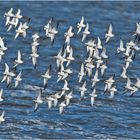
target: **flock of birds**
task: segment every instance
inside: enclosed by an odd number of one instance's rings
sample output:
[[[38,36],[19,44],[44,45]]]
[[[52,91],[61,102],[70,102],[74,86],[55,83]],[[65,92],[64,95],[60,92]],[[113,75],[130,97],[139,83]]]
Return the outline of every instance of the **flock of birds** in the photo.
[[[122,72],[119,78],[116,78],[114,73],[107,78],[106,78],[105,74],[108,67],[109,56],[107,54],[106,49],[103,44],[100,38],[88,40],[86,43],[85,41],[90,34],[89,25],[87,22],[86,24],[83,15],[79,23],[77,23],[77,33],[75,33],[73,28],[71,25],[64,35],[65,40],[64,44],[58,53],[54,58],[56,60],[57,72],[58,77],[57,82],[64,81],[64,85],[61,90],[53,92],[45,97],[43,96],[45,91],[48,86],[48,82],[52,77],[52,66],[51,64],[45,73],[41,75],[43,80],[42,83],[43,86],[39,90],[37,98],[34,101],[35,105],[34,112],[36,112],[41,104],[47,101],[48,109],[59,106],[59,113],[62,114],[65,108],[69,106],[72,98],[74,98],[73,94],[74,90],[69,88],[68,77],[73,73],[73,69],[70,68],[71,62],[75,61],[73,54],[73,49],[71,45],[71,39],[77,35],[81,33],[82,35],[81,42],[85,44],[87,51],[87,58],[82,62],[80,70],[78,74],[79,89],[80,93],[80,97],[79,101],[84,100],[85,94],[88,90],[87,86],[87,82],[84,77],[88,77],[91,83],[92,91],[90,95],[91,106],[94,106],[95,102],[95,98],[97,97],[96,86],[99,82],[103,82],[105,86],[104,87],[104,94],[108,94],[110,99],[112,99],[117,91],[116,82],[118,82],[122,79],[127,82],[124,88],[125,92],[130,92],[130,96],[133,96],[140,88],[140,78],[136,77],[136,83],[132,83],[130,78],[127,72],[131,63],[135,60],[135,56],[136,52],[140,50],[138,46],[140,41],[140,23],[136,23],[137,27],[134,35],[132,40],[124,45],[123,40],[120,40],[120,45],[116,51],[116,55],[123,55],[124,64],[122,66]],[[44,27],[45,37],[40,37],[38,32],[32,35],[31,53],[30,56],[32,60],[33,69],[37,69],[37,60],[39,56],[38,52],[39,46],[42,40],[47,40],[51,41],[51,45],[53,45],[55,38],[58,33],[59,22],[51,18],[48,22]],[[4,14],[6,21],[5,25],[7,28],[7,32],[14,28],[15,30],[15,40],[20,36],[26,37],[27,30],[31,29],[28,23],[30,22],[30,18],[25,16],[21,15],[21,11],[20,9],[14,14],[12,7],[8,12]],[[17,74],[18,66],[23,64],[22,54],[20,50],[18,50],[17,57],[14,63],[13,67],[10,68],[6,62],[5,64],[5,68],[1,82],[6,82],[7,88],[11,87],[11,86],[14,81],[14,88],[17,89],[19,85],[22,81],[22,69]],[[7,49],[8,49],[3,37],[0,37],[0,61],[2,61],[2,57]],[[106,40],[104,44],[108,44],[114,36],[112,24],[110,24],[108,31],[105,35]],[[0,117],[0,123],[5,121],[5,111],[3,111]],[[3,87],[0,91],[0,102],[4,101],[3,97],[4,89],[3,91]],[[22,18],[23,22],[20,22]]]

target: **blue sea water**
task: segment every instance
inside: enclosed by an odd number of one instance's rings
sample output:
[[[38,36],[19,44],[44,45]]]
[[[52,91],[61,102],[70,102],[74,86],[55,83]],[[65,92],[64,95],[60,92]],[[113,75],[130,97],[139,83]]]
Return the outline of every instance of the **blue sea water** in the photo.
[[[55,1],[51,2],[43,1],[38,2],[32,1],[29,2],[25,1],[20,2],[16,1],[12,2],[8,1],[0,1],[0,36],[5,37],[5,41],[7,44],[8,49],[0,65],[0,78],[2,78],[4,69],[4,63],[6,63],[12,68],[18,50],[21,50],[23,57],[24,65],[19,66],[18,70],[23,69],[23,80],[17,90],[11,87],[7,89],[5,83],[1,83],[0,87],[4,89],[4,93],[3,95],[4,101],[0,103],[0,112],[5,111],[5,117],[6,121],[0,124],[0,139],[32,139],[36,138],[41,139],[80,139],[84,138],[99,139],[140,139],[140,95],[138,91],[131,99],[128,94],[122,95],[126,81],[125,80],[116,83],[118,90],[117,94],[113,100],[109,100],[107,95],[103,95],[104,84],[100,82],[97,86],[97,92],[98,96],[93,107],[90,106],[90,99],[89,95],[91,91],[91,84],[87,77],[87,83],[88,91],[86,94],[86,98],[79,103],[78,100],[80,96],[78,80],[77,76],[82,62],[87,57],[85,45],[80,41],[83,34],[75,35],[71,42],[74,52],[75,61],[70,64],[73,69],[73,74],[68,79],[69,87],[74,90],[74,98],[68,108],[66,108],[64,114],[60,116],[58,107],[48,110],[46,103],[41,104],[37,112],[34,112],[34,101],[38,94],[38,89],[42,86],[43,82],[41,76],[46,70],[50,64],[52,64],[53,70],[53,75],[48,84],[48,87],[44,94],[46,95],[61,89],[63,85],[63,82],[57,83],[56,65],[53,56],[57,54],[64,42],[64,34],[70,26],[74,26],[74,32],[77,33],[76,25],[80,20],[82,15],[85,17],[85,21],[89,23],[91,34],[86,40],[87,41],[92,38],[96,38],[99,36],[103,42],[106,41],[104,37],[110,23],[112,23],[115,36],[106,47],[109,58],[108,69],[106,75],[107,77],[115,73],[118,78],[122,70],[119,64],[123,64],[123,59],[119,56],[115,55],[116,50],[119,45],[120,37],[125,43],[131,40],[136,28],[136,22],[140,22],[140,2],[103,2],[99,1],[91,2],[74,2],[70,1],[61,2]],[[31,59],[30,58],[32,40],[30,36],[38,31],[42,37],[46,33],[42,30],[52,16],[56,20],[61,21],[58,29],[59,32],[55,39],[54,45],[52,47],[49,42],[40,44],[39,53],[38,64],[36,69],[33,68]],[[22,14],[31,18],[30,24],[31,28],[27,33],[27,37],[25,39],[21,37],[14,40],[15,32],[14,28],[10,32],[6,32],[4,13],[8,11],[12,6],[15,11],[20,8]],[[140,77],[140,56],[138,52],[134,61],[130,66],[127,74],[131,77]],[[135,78],[132,82],[136,82]]]

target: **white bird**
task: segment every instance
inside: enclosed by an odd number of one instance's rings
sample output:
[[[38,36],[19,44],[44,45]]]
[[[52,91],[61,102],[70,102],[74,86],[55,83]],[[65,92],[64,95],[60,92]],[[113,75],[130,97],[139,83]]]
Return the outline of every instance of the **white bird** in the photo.
[[[8,12],[4,14],[4,17],[6,17],[6,21],[5,25],[7,26],[10,20],[10,18],[11,18],[15,15],[11,12],[13,12],[13,8],[11,8]]]
[[[46,71],[44,75],[41,76],[44,78],[44,91],[46,89],[48,81],[51,77],[51,65],[50,65],[48,70]]]
[[[51,18],[48,23],[44,26],[44,28],[46,36],[47,36],[51,25],[53,20],[53,18]]]
[[[4,51],[0,50],[0,63],[2,60],[2,56],[5,54]]]
[[[85,27],[84,21],[84,17],[82,16],[80,23],[77,24],[78,31],[77,34],[81,32],[79,31],[83,30],[81,29]]]
[[[104,92],[106,92],[110,90],[111,88],[111,87],[115,81],[114,79],[115,75],[112,76],[108,78],[110,79],[105,80],[106,86],[105,84]]]
[[[123,66],[122,65],[123,70],[121,74],[120,78],[126,79],[127,77],[126,72],[126,68]]]
[[[55,99],[51,96],[48,96],[47,98],[48,106],[49,111],[52,107],[52,104],[54,100]]]
[[[135,84],[134,85],[135,87],[140,88],[140,80],[137,76],[136,80],[137,80]]]
[[[68,83],[66,79],[64,82],[64,85],[62,89],[61,96],[63,96],[66,91],[69,91]]]
[[[81,96],[81,98],[82,98],[87,90],[86,85],[86,80],[80,88],[79,88]]]
[[[109,97],[110,99],[114,98],[115,92],[117,92],[117,90],[115,86],[114,86],[110,88],[109,93],[110,91],[110,96]]]
[[[0,124],[5,121],[4,115],[5,117],[5,111],[3,111],[0,117]]]
[[[78,73],[79,81],[77,82],[81,83],[82,79],[85,74],[84,69],[84,64],[82,62],[80,72]]]
[[[59,108],[59,114],[62,114],[64,110],[64,109],[66,106],[65,101],[64,101],[60,103]]]
[[[22,76],[22,72],[21,70],[15,79],[14,77],[15,81],[15,88],[17,88],[17,86],[18,86],[20,81],[22,81],[21,74]]]
[[[128,76],[127,81],[125,88],[127,90],[133,91],[133,89],[131,81],[129,77]]]
[[[0,102],[4,101],[3,100],[2,96],[3,94],[3,89],[0,89]]]
[[[36,33],[32,35],[33,42],[37,42],[40,37],[38,34],[40,33]]]
[[[134,61],[132,59],[133,54],[132,54],[126,58],[125,61],[126,63],[125,68],[127,69],[129,66],[130,62]]]
[[[101,40],[98,36],[98,40],[97,45],[96,47],[99,49],[102,49],[103,47],[101,41]]]
[[[140,32],[140,23],[136,23],[136,25],[137,27],[134,35],[137,35],[138,34],[139,36]]]
[[[97,61],[96,59],[96,68],[98,69],[103,62],[103,60],[102,59],[98,59]]]
[[[106,53],[106,49],[104,47],[103,50],[100,56],[105,59],[108,59],[108,55]]]
[[[102,78],[104,76],[105,72],[105,71],[107,68],[106,64],[104,64],[100,66],[101,74]]]
[[[22,25],[21,30],[23,30],[23,33],[22,34],[24,38],[26,37],[26,33],[27,31],[25,30],[29,29],[29,26],[27,24],[29,23],[26,22]]]
[[[7,87],[11,84],[12,78],[12,77],[16,76],[15,75],[13,71],[9,71],[9,67],[5,62],[5,70],[3,74],[4,75],[2,81],[0,82],[5,82],[3,81],[7,80]]]
[[[94,40],[89,40],[89,41],[85,43],[87,50],[87,52],[91,51],[92,53],[93,51],[96,46],[95,40],[93,39]]]
[[[51,39],[51,43],[53,46],[55,35],[58,34],[57,27],[58,26],[52,27],[50,26],[48,32],[48,33],[49,34],[45,35]]]
[[[53,102],[53,106],[56,107],[58,103],[58,99],[60,99],[61,98],[60,93],[62,92],[56,92],[53,96],[53,100],[54,98]]]
[[[4,38],[0,37],[0,50],[3,51],[7,50],[7,46],[6,48],[4,41]]]
[[[100,81],[100,79],[98,77],[98,70],[97,68],[94,76],[92,80],[91,78],[92,83],[92,87],[95,87],[96,83]]]
[[[117,53],[124,52],[125,51],[124,44],[122,40],[120,40],[120,45],[118,49],[117,47]]]
[[[83,32],[82,42],[85,40],[86,36],[90,34],[89,28],[89,24],[87,23],[84,31]]]
[[[72,90],[69,94],[65,95],[66,105],[67,107],[69,105],[70,101],[71,98],[72,100],[72,95],[73,91]]]
[[[134,93],[138,91],[138,87],[134,86],[136,85],[133,86],[129,77],[128,76],[127,81],[125,88],[125,92],[128,91],[130,91],[130,96],[131,98],[134,94]]]
[[[99,51],[96,47],[93,54],[93,57],[97,59],[101,59],[101,57],[99,55]]]
[[[37,65],[37,59],[39,56],[40,55],[36,53],[38,52],[34,52],[31,54],[32,62],[35,69]]]
[[[74,27],[70,26],[67,32],[64,34],[65,38],[65,43],[69,45],[70,43],[70,38],[74,36],[73,28]]]
[[[73,56],[73,51],[72,47],[71,47],[69,56],[67,57],[66,58],[67,62],[66,67],[69,66],[70,62],[74,60],[75,60]]]
[[[128,57],[130,54],[131,50],[131,46],[127,45],[126,48],[125,52],[123,54]]]
[[[87,73],[90,78],[91,78],[92,74],[92,70],[95,68],[95,64],[94,66],[93,62],[89,62],[91,63],[86,63],[85,68]]]
[[[96,90],[96,89],[95,87],[90,95],[91,97],[91,106],[93,106],[95,101],[95,97],[97,97]]]
[[[63,64],[66,60],[65,56],[66,54],[66,50],[64,50],[64,53],[62,57],[62,55],[63,49],[61,49],[57,55],[58,56],[54,56],[54,57],[56,60],[57,68],[60,68],[61,64],[62,66]]]
[[[8,32],[12,29],[13,25],[16,29],[16,23],[15,18],[12,18],[12,20],[8,22],[9,28],[8,26],[7,32]]]
[[[17,12],[14,16],[14,17],[16,21],[16,26],[17,26],[19,22],[19,18],[20,20],[23,16],[21,14],[21,10],[19,8]]]
[[[105,34],[106,42],[104,43],[108,43],[110,39],[110,38],[114,37],[114,34],[112,32],[112,24],[110,24],[109,28],[108,33]]]
[[[20,21],[20,24],[17,30],[15,30],[16,32],[15,38],[14,39],[18,38],[17,37],[25,32],[22,28],[23,25]]]
[[[15,59],[15,63],[14,68],[18,66],[18,65],[23,63],[23,61],[21,57],[21,53],[19,49],[18,51],[18,55],[16,61]]]
[[[40,92],[39,92],[36,100],[34,100],[35,104],[34,112],[36,112],[39,106],[39,104],[42,104],[43,103],[42,96],[42,89],[40,89]]]

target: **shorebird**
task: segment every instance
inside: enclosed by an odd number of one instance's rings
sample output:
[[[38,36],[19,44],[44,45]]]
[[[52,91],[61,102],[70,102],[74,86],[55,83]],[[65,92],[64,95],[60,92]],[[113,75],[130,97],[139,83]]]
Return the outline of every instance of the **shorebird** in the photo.
[[[49,26],[48,34],[46,36],[50,38],[51,39],[51,43],[53,46],[55,35],[58,34],[58,29],[57,31],[58,25],[57,23],[57,25],[53,27],[51,26]]]
[[[18,51],[18,55],[16,61],[15,59],[15,63],[14,68],[18,66],[18,65],[23,63],[23,60],[21,58],[21,53],[19,49]]]
[[[80,72],[78,73],[79,81],[77,82],[81,83],[83,76],[85,75],[84,70],[84,64],[82,62]]]
[[[134,86],[136,85],[133,86],[129,77],[128,76],[127,81],[125,88],[125,91],[124,94],[126,91],[130,91],[130,96],[131,98],[134,94],[134,93],[138,91],[138,87]]]
[[[53,21],[53,18],[51,18],[48,23],[44,26],[44,28],[46,36],[48,35],[49,29]]]
[[[13,39],[15,39],[20,35],[22,34],[22,36],[25,31],[22,29],[22,25],[23,26],[21,22],[20,23],[20,24],[17,30],[15,30],[16,32],[15,38]]]
[[[39,33],[36,33],[32,35],[33,42],[38,42],[39,37],[40,39]]]
[[[48,81],[51,77],[51,67],[53,66],[50,65],[48,70],[46,71],[44,75],[41,76],[44,78],[44,85],[43,83],[44,87],[44,91],[46,89],[48,82]]]
[[[91,94],[90,93],[91,101],[91,106],[93,106],[95,101],[95,97],[97,97],[96,90],[96,88],[94,87]]]
[[[2,60],[2,56],[5,54],[4,51],[0,50],[0,63]]]
[[[87,23],[84,31],[83,32],[82,42],[85,40],[86,36],[90,34],[89,28],[89,24]]]
[[[110,96],[109,97],[110,99],[114,98],[115,92],[117,92],[117,90],[115,86],[114,86],[110,88],[109,93],[110,91]]]
[[[134,61],[132,59],[133,54],[132,54],[126,58],[125,61],[126,63],[125,68],[127,69],[129,66],[130,62]]]
[[[8,33],[12,28],[14,26],[16,29],[16,23],[15,18],[12,18],[12,20],[8,22],[8,26],[9,26],[7,30]]]
[[[100,66],[101,74],[102,78],[104,76],[105,72],[105,71],[107,68],[106,64],[104,64]]]
[[[64,109],[66,106],[65,101],[64,101],[60,103],[59,108],[59,114],[62,114],[64,110]]]
[[[89,63],[90,62],[86,63],[85,68],[87,73],[90,78],[91,78],[92,74],[92,70],[96,67],[95,66],[92,61]]]
[[[4,36],[3,39],[1,36],[0,38],[0,50],[4,51],[7,50],[6,44],[5,44],[4,40]]]
[[[126,72],[126,68],[123,66],[122,65],[123,70],[121,74],[120,78],[126,79],[127,77]]]
[[[43,103],[42,96],[42,89],[40,89],[40,92],[39,92],[36,100],[34,100],[35,104],[34,112],[36,112],[39,106],[39,105]]]
[[[70,38],[74,36],[73,28],[74,27],[70,26],[67,32],[64,34],[65,38],[65,43],[69,45],[70,43]]]
[[[57,92],[53,95],[52,95],[54,100],[53,101],[53,106],[56,107],[58,103],[58,99],[62,98],[61,97],[60,93],[61,95],[61,92]]]
[[[21,74],[22,76],[22,72],[21,70],[15,79],[14,77],[15,81],[15,88],[17,88],[19,84],[20,81],[22,81]]]
[[[72,47],[71,47],[69,56],[67,57],[66,58],[67,62],[66,67],[69,66],[70,62],[74,60],[75,60],[73,56],[73,51]]]
[[[77,24],[77,28],[78,28],[77,34],[79,34],[83,27],[84,29],[85,26],[84,21],[84,17],[82,16],[80,23]]]
[[[101,59],[101,57],[99,55],[99,51],[96,47],[93,54],[93,57],[96,59]]]
[[[87,52],[91,51],[91,53],[95,50],[93,49],[97,46],[96,45],[94,38],[93,40],[89,40],[89,41],[85,43],[87,50]]]
[[[13,12],[13,8],[11,8],[8,12],[4,14],[4,17],[6,17],[6,21],[5,25],[7,26],[10,20],[10,18],[11,18],[15,15],[11,12]]]
[[[108,43],[110,39],[110,38],[114,37],[114,34],[112,32],[112,24],[110,24],[109,27],[108,33],[105,34],[106,42],[104,43]]]
[[[39,56],[40,55],[36,53],[38,52],[32,52],[32,54],[30,55],[32,59],[32,62],[35,69],[37,65],[37,59]]]
[[[103,47],[101,41],[101,40],[98,36],[97,40],[98,39],[97,45],[95,46],[99,49],[102,49]]]
[[[52,96],[49,96],[45,99],[47,99],[48,105],[48,106],[49,111],[52,107],[52,106],[54,99]]]
[[[5,121],[4,115],[5,117],[5,111],[3,111],[0,117],[0,124]]]
[[[120,45],[117,49],[117,53],[124,52],[125,51],[124,44],[122,40],[120,40]]]
[[[64,87],[63,85],[62,91],[60,96],[62,96],[66,93],[65,92],[70,90],[68,86],[68,83],[66,79],[64,82]]]
[[[67,107],[69,105],[70,101],[71,98],[72,100],[72,95],[73,91],[72,90],[69,94],[65,95],[66,105]]]
[[[136,87],[140,89],[140,78],[137,77],[136,80],[137,80],[135,84],[133,85]]]
[[[0,102],[4,101],[3,100],[2,96],[3,94],[3,89],[1,87],[0,92]]]
[[[53,57],[56,59],[57,68],[60,68],[61,64],[62,66],[64,62],[67,61],[65,57],[66,55],[66,50],[63,49],[65,48],[61,48],[61,49],[57,55]],[[63,56],[62,54],[63,52]]]
[[[19,8],[17,12],[14,16],[16,25],[17,27],[19,20],[20,19],[24,16],[21,15],[21,10]]]
[[[106,56],[106,49],[104,47],[103,50],[100,56],[104,59],[108,59],[109,58],[107,54]]]
[[[92,87],[95,87],[96,83],[100,81],[98,77],[98,69],[96,69],[95,74],[93,78],[92,80],[91,78],[92,83]]]
[[[109,79],[105,80],[105,84],[106,84],[104,89],[104,93],[108,91],[110,91],[111,87],[115,81],[114,79],[115,75],[111,76],[110,75]]]
[[[137,28],[136,29],[135,34],[132,36],[135,36],[134,42],[138,44],[139,44],[140,40],[140,23],[136,23]]]
[[[103,62],[103,60],[101,59],[99,59],[95,61],[96,63],[96,68],[98,69]]]
[[[86,84],[86,80],[80,88],[79,88],[81,96],[81,98],[83,98],[85,94],[86,90],[87,92]]]
[[[0,82],[4,82],[6,79],[7,83],[7,87],[11,84],[12,78],[13,77],[15,76],[14,72],[9,70],[9,66],[5,63],[5,70],[3,74],[4,75],[2,81]]]

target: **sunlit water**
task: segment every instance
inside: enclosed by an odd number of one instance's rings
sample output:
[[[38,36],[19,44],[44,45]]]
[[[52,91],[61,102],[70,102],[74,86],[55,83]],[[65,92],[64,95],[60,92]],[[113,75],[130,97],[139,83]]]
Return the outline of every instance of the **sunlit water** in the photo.
[[[51,80],[49,80],[48,87],[44,94],[45,97],[48,94],[61,89],[63,85],[63,82],[56,83],[57,78],[56,65],[53,56],[57,54],[64,42],[64,34],[70,26],[73,26],[76,34],[76,25],[80,20],[82,15],[85,17],[85,21],[89,23],[91,34],[86,40],[86,41],[94,37],[100,36],[103,42],[105,41],[104,36],[111,22],[113,25],[113,30],[115,37],[111,40],[109,44],[104,46],[107,50],[107,53],[110,57],[108,65],[109,67],[106,74],[107,77],[114,73],[119,77],[121,70],[120,64],[123,64],[123,59],[119,56],[115,55],[116,48],[118,47],[120,38],[124,39],[124,43],[131,40],[136,28],[136,22],[139,22],[140,16],[140,2],[0,2],[0,36],[4,36],[8,47],[8,49],[0,65],[0,78],[2,78],[4,69],[4,63],[7,63],[11,68],[18,51],[20,49],[23,55],[24,64],[18,67],[18,70],[23,69],[23,80],[17,90],[11,87],[7,89],[5,83],[0,84],[0,87],[4,88],[4,100],[0,105],[0,112],[5,111],[5,115],[6,121],[0,125],[0,139],[21,138],[41,138],[39,139],[48,138],[93,138],[97,139],[110,138],[140,138],[140,95],[138,91],[133,98],[130,98],[128,94],[123,95],[123,88],[125,85],[125,81],[117,82],[116,84],[118,91],[114,99],[109,101],[108,95],[103,95],[104,84],[102,82],[97,84],[97,92],[98,96],[94,107],[90,107],[90,101],[91,83],[87,77],[87,83],[88,91],[84,100],[79,102],[80,93],[78,89],[79,87],[77,76],[82,62],[87,56],[85,51],[87,50],[82,42],[81,44],[81,34],[73,38],[71,42],[74,52],[75,61],[70,64],[73,69],[73,74],[68,79],[69,87],[74,90],[74,98],[68,108],[66,108],[63,115],[59,115],[59,111],[58,107],[54,108],[49,111],[45,102],[41,104],[37,112],[34,112],[34,101],[38,94],[38,89],[42,86],[43,82],[41,76],[46,70],[51,63],[53,67],[53,74]],[[49,42],[40,44],[38,64],[37,69],[34,69],[30,57],[32,39],[31,41],[31,36],[33,33],[40,32],[41,37],[45,34],[43,30],[44,25],[46,24],[51,17],[61,21],[59,28],[59,33],[55,39],[54,45],[52,47]],[[27,32],[27,36],[24,40],[21,36],[14,41],[15,32],[13,28],[8,34],[6,31],[4,15],[12,6],[16,12],[19,7],[24,15],[32,18],[29,24],[32,28]],[[140,77],[140,57],[138,52],[134,61],[130,66],[127,74],[131,77],[135,76]]]

